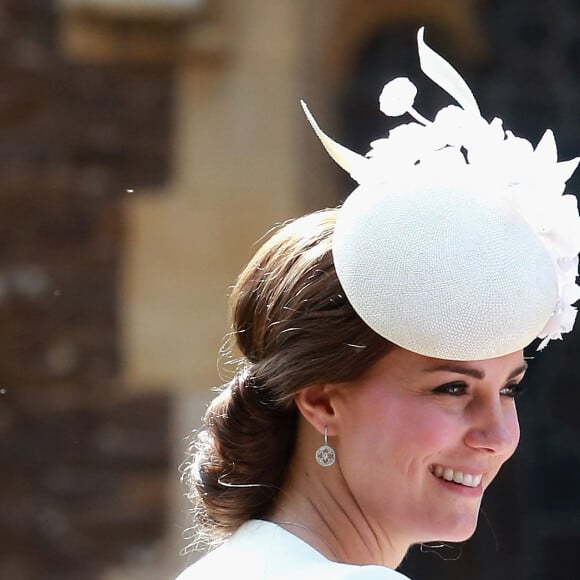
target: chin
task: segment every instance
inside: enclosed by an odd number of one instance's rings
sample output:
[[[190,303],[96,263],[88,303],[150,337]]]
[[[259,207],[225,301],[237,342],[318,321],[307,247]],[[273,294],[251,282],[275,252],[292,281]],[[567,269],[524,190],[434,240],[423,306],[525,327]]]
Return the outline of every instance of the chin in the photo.
[[[464,514],[460,516],[458,515],[446,519],[439,522],[437,529],[433,529],[431,534],[427,537],[425,537],[418,543],[439,542],[452,542],[456,543],[463,542],[471,538],[476,531],[478,520],[477,514]]]
[[[457,543],[464,542],[470,539],[474,534],[476,530],[476,527],[474,527],[468,531],[453,533],[445,535],[445,537],[439,539],[442,541],[452,542]]]
[[[478,519],[479,518],[471,516],[469,517],[463,518],[455,522],[446,529],[438,538],[440,541],[457,542],[463,542],[471,538],[476,531]]]

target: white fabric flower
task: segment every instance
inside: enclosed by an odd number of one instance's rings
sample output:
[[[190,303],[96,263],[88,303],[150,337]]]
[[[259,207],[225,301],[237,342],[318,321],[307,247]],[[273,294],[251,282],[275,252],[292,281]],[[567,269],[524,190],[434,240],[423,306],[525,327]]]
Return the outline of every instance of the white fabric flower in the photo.
[[[538,347],[538,350],[543,350],[550,340],[562,340],[562,334],[572,331],[577,315],[577,309],[569,303],[562,300],[556,311],[549,320],[546,326],[538,338],[544,338]],[[580,289],[576,285],[576,289],[572,295],[570,294],[566,297],[575,301],[579,299]]]
[[[580,288],[576,283],[580,245],[580,218],[577,199],[571,195],[564,195],[566,182],[578,166],[580,158],[559,162],[553,131],[546,131],[534,149],[529,141],[504,130],[502,119],[485,120],[469,87],[454,68],[424,43],[422,28],[417,36],[421,68],[426,75],[449,94],[458,104],[442,108],[431,123],[413,107],[418,89],[407,77],[398,77],[385,85],[379,99],[380,110],[387,116],[396,117],[409,113],[417,122],[402,124],[390,131],[387,137],[375,140],[365,157],[343,147],[322,132],[304,105],[307,117],[330,155],[363,186],[382,184],[402,184],[427,175],[425,190],[448,191],[455,188],[471,198],[507,213],[514,222],[528,226],[537,236],[546,251],[542,252],[551,278],[550,259],[557,279],[557,302],[551,307],[555,292],[546,301],[546,308],[534,333],[551,310],[552,314],[538,337],[542,339],[541,349],[552,339],[559,339],[572,328],[577,314],[573,304],[580,299]],[[359,209],[366,207],[363,199]]]

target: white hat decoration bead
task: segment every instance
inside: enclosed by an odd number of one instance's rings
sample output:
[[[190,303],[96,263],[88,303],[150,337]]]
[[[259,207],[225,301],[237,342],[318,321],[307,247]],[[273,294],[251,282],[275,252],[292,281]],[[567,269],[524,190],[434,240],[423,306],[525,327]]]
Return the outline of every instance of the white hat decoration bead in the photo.
[[[424,43],[422,28],[417,35],[421,70],[459,103],[442,108],[431,122],[413,108],[417,89],[408,78],[396,78],[385,86],[379,98],[380,110],[390,117],[409,113],[416,121],[398,126],[384,138],[373,141],[366,157],[347,149],[323,133],[303,102],[304,113],[328,152],[359,184],[339,210],[333,241],[333,255],[338,277],[353,308],[372,329],[393,343],[426,356],[456,360],[479,360],[505,355],[525,347],[537,337],[542,339],[538,349],[572,329],[577,312],[573,305],[580,297],[580,288],[576,283],[580,245],[580,220],[576,197],[564,194],[565,184],[580,162],[580,158],[558,163],[554,135],[548,129],[536,147],[503,128],[501,119],[485,120],[469,87],[454,68]]]

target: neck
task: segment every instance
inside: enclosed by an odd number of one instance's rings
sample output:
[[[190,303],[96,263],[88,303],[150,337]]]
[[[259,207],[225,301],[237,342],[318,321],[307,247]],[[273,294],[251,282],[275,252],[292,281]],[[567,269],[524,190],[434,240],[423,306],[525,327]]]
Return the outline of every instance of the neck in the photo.
[[[350,492],[337,464],[327,469],[314,465],[291,466],[286,482],[273,509],[266,518],[303,540],[330,560],[358,565],[371,564],[386,566],[394,569],[400,564],[410,544],[401,542],[395,544],[391,535],[368,519]]]

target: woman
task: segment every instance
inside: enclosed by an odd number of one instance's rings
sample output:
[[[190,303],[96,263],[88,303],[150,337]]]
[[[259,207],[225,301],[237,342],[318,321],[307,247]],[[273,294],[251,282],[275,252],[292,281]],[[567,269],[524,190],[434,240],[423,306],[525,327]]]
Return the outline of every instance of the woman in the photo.
[[[579,290],[575,283],[580,245],[580,220],[574,197],[561,194],[579,160],[558,164],[553,137],[549,131],[534,150],[528,142],[503,131],[499,119],[486,123],[469,88],[449,64],[424,44],[422,29],[417,37],[422,70],[461,105],[443,108],[431,123],[412,107],[416,90],[408,79],[395,79],[384,88],[380,101],[382,111],[394,117],[407,112],[418,121],[395,128],[388,137],[374,142],[366,158],[341,147],[322,132],[306,108],[307,117],[330,154],[360,183],[340,209],[321,211],[285,225],[259,250],[238,280],[231,297],[234,335],[242,355],[239,372],[209,406],[186,477],[191,486],[199,541],[220,546],[184,572],[180,579],[231,576],[239,579],[320,578],[378,579],[405,578],[395,570],[412,544],[434,541],[463,541],[474,533],[483,492],[518,445],[519,429],[514,399],[526,369],[522,349],[539,336],[544,344],[572,329]]]

